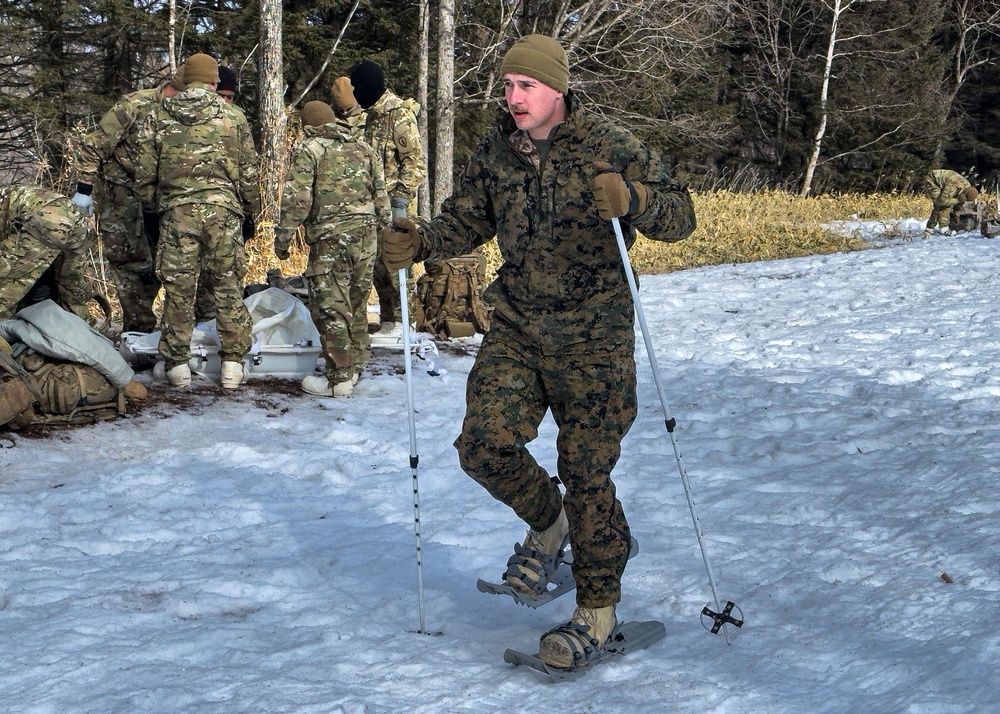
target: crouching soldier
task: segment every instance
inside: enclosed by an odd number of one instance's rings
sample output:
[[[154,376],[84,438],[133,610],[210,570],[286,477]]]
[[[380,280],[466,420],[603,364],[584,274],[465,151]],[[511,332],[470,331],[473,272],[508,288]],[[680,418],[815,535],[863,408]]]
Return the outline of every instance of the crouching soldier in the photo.
[[[939,169],[928,173],[923,182],[923,193],[932,201],[933,207],[922,237],[928,238],[932,231],[952,236],[956,231],[953,225],[959,225],[961,221],[959,212],[965,203],[974,202],[978,196],[978,191],[962,176],[954,171]]]
[[[51,268],[58,302],[84,319],[91,317],[86,302],[90,296],[84,280],[84,256],[96,237],[90,224],[68,197],[49,189],[28,185],[13,185],[0,188],[0,319],[12,318],[22,300],[32,292],[41,277]]]

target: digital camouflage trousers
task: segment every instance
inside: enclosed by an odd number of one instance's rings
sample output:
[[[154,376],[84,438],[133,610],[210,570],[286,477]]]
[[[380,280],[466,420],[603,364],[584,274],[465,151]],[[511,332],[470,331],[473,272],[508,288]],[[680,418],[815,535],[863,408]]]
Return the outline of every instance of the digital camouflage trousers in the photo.
[[[632,350],[598,354],[547,356],[513,338],[510,326],[501,323],[493,325],[483,341],[467,382],[466,413],[461,434],[455,442],[462,468],[494,497],[511,507],[532,529],[543,530],[555,522],[561,507],[565,508],[569,524],[578,605],[593,608],[616,604],[621,598],[621,580],[631,543],[630,530],[610,476],[621,452],[621,442],[636,417],[636,375]],[[564,494],[527,449],[547,411],[551,412],[558,429],[556,446],[558,479],[566,489]]]
[[[242,217],[223,207],[209,204],[186,204],[168,210],[161,216],[159,244],[156,257],[156,272],[164,287],[164,301],[159,348],[168,368],[187,362],[190,356],[190,343],[195,320],[195,300],[200,285],[213,298],[216,308],[216,324],[221,345],[219,355],[223,361],[242,361],[250,347],[252,317],[243,302],[243,289],[241,275],[245,274],[246,259],[241,232]]]

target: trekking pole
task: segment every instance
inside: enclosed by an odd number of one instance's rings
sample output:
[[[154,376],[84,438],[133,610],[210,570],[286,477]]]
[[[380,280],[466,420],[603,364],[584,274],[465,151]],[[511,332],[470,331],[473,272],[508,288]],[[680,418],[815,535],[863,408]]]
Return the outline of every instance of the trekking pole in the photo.
[[[402,330],[409,431],[409,461],[412,477],[417,574],[419,625],[418,634],[430,634],[425,629],[422,560],[419,507],[418,464],[419,458],[417,453],[415,417],[410,348],[409,321],[407,294],[407,268],[401,268],[398,273],[399,278],[402,324]]]
[[[717,634],[721,631],[725,637],[727,644],[731,644],[729,625],[733,625],[737,629],[743,626],[743,614],[740,608],[731,601],[727,601],[726,606],[722,608],[717,592],[714,574],[695,507],[693,496],[675,433],[676,421],[672,416],[660,378],[657,362],[645,318],[628,252],[619,219],[615,216],[612,221],[627,280],[632,296],[637,316],[664,416],[665,424],[674,452],[688,506],[707,573],[715,607],[714,612],[707,604],[701,611],[703,625],[713,634]]]

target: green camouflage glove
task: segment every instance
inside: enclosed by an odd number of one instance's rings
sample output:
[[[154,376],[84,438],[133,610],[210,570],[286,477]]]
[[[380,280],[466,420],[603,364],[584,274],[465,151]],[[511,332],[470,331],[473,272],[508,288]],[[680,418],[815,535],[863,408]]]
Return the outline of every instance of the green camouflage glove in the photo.
[[[408,268],[412,265],[421,243],[416,223],[412,220],[407,218],[396,218],[381,234],[381,244],[382,262],[391,270],[396,270]]]
[[[594,162],[593,167],[596,173],[591,186],[600,217],[605,220],[623,216],[638,217],[646,210],[652,193],[648,188],[638,181],[630,181],[611,165],[605,162]]]

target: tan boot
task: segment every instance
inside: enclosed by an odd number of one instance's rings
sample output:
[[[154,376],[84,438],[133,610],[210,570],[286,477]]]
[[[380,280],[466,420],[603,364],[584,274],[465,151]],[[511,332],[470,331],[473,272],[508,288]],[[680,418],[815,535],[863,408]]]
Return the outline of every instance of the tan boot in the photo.
[[[536,595],[543,592],[563,560],[563,555],[568,542],[569,527],[565,511],[561,511],[553,525],[543,531],[529,530],[522,544],[515,546],[515,553],[508,561],[508,568],[503,577],[505,582],[515,589],[526,594]]]
[[[235,361],[223,361],[221,366],[220,379],[221,386],[225,389],[235,389],[242,385],[246,379],[246,371],[243,363]]]
[[[569,622],[550,631],[541,637],[538,657],[549,666],[560,668],[570,668],[588,664],[606,650],[612,633],[617,626],[615,606],[610,606],[599,608],[587,608],[578,606]]]
[[[166,378],[170,385],[174,387],[185,387],[190,385],[192,380],[192,374],[188,364],[184,363],[173,367],[165,371]]]

